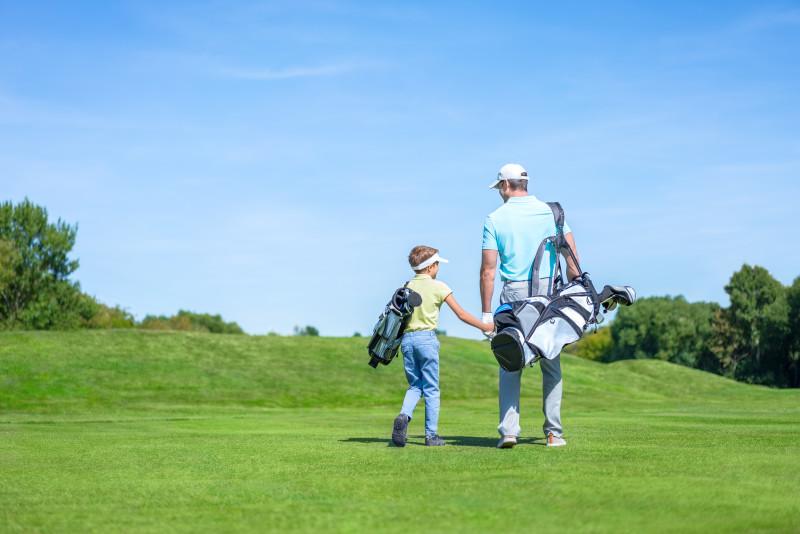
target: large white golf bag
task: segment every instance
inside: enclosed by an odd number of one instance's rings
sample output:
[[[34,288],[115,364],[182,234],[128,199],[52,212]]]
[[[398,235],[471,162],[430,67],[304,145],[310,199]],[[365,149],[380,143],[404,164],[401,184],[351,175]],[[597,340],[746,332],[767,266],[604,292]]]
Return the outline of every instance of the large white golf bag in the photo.
[[[630,286],[605,286],[599,296],[588,274],[581,271],[578,261],[563,234],[564,214],[559,203],[548,203],[552,209],[556,223],[556,235],[546,238],[540,245],[530,272],[528,298],[500,305],[494,313],[496,332],[491,342],[492,351],[501,367],[508,371],[518,371],[528,365],[532,365],[541,358],[553,359],[558,357],[564,347],[579,340],[590,327],[602,320],[600,308],[607,312],[618,304],[629,305],[635,301],[635,291]],[[540,282],[539,275],[542,258],[547,247],[551,245],[556,258],[555,271],[549,281],[547,296],[535,294],[534,287]],[[560,255],[570,258],[582,274],[565,285],[562,275]]]

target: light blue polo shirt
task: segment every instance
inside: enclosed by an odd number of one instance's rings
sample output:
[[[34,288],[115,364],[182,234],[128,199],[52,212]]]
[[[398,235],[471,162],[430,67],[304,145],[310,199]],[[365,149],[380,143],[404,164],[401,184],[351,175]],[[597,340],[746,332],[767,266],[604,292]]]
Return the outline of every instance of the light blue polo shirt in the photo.
[[[549,206],[532,195],[520,197],[512,197],[487,217],[484,224],[482,250],[498,250],[500,263],[499,271],[502,281],[528,281],[539,244],[546,238],[555,234],[556,229],[553,213]],[[550,243],[545,251],[540,270],[540,278],[552,278],[555,268],[556,256]],[[564,226],[564,234],[570,234],[571,230],[565,219]]]

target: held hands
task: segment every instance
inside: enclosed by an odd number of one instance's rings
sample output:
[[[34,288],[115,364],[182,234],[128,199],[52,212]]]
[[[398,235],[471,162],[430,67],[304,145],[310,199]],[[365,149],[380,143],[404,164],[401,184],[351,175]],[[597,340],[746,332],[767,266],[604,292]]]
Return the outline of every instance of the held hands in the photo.
[[[484,334],[487,338],[492,338],[494,334],[494,330],[495,326],[494,325],[493,314],[490,312],[484,312],[481,317],[481,321],[485,324],[487,328],[483,328],[482,330]]]

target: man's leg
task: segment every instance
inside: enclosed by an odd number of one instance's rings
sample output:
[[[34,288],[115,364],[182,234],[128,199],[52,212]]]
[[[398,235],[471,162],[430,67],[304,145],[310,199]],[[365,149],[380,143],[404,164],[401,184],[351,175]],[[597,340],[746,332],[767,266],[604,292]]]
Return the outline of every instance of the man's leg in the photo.
[[[501,436],[519,436],[520,432],[520,384],[522,371],[508,372],[501,368],[499,370],[499,398],[500,420],[498,427],[498,431]]]
[[[561,422],[560,412],[563,388],[562,385],[562,377],[560,363],[560,355],[552,360],[542,358],[539,360],[542,372],[543,396],[543,411],[545,418],[543,428],[545,436],[552,432],[555,437],[561,437],[563,432]]]
[[[518,437],[520,433],[520,384],[522,371],[509,372],[499,367],[499,420],[498,431],[501,436],[511,436]],[[505,303],[523,299],[527,296],[522,287],[515,288],[506,283],[500,295],[500,302]]]

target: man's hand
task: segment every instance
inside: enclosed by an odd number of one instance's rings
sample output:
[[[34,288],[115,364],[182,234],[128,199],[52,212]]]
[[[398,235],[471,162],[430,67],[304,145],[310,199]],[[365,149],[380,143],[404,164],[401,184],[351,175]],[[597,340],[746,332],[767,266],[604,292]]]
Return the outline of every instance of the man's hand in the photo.
[[[490,312],[482,312],[481,322],[494,325],[493,314]],[[494,336],[494,328],[490,331],[483,331],[485,336],[490,339]]]

